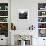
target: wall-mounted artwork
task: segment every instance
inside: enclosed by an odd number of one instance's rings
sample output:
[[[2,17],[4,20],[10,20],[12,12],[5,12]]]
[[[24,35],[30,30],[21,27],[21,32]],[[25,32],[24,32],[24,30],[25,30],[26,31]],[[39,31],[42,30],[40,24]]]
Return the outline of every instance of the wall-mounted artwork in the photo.
[[[29,19],[29,10],[27,9],[18,9],[18,18],[21,19]]]

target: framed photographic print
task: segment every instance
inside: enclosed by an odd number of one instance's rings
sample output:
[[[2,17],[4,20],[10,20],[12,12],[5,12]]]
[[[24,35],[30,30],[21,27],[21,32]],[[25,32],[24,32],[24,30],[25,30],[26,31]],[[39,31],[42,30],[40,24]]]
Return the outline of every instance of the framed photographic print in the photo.
[[[29,19],[29,10],[27,9],[17,9],[18,13],[17,11],[18,15],[18,19]]]

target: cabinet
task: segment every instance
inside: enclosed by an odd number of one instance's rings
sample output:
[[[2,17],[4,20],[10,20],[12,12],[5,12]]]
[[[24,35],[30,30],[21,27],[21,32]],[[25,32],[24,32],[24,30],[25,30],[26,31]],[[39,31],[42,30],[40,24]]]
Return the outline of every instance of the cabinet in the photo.
[[[0,35],[5,35],[5,37],[8,37],[8,3],[0,3]]]
[[[1,35],[0,40],[0,45],[8,45],[8,3],[0,3],[0,37]]]
[[[46,3],[38,3],[38,25],[39,37],[46,37]]]
[[[46,46],[46,37],[39,37],[38,40],[38,46]]]
[[[8,45],[8,37],[6,37],[3,35],[1,36],[0,34],[0,45]]]

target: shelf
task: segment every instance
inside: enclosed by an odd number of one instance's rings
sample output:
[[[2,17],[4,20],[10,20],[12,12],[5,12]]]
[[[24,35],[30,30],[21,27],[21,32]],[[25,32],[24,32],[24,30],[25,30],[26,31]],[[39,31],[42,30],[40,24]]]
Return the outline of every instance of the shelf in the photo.
[[[46,23],[46,22],[37,22],[40,23]]]
[[[46,29],[46,28],[37,28],[40,29]]]
[[[0,10],[1,11],[9,11],[7,10]]]
[[[9,23],[7,22],[0,22],[1,23]]]
[[[40,17],[46,17],[46,15],[42,16],[37,16]]]
[[[1,17],[9,17],[7,16],[0,16]]]
[[[40,11],[46,11],[46,10],[37,10]]]
[[[39,38],[46,39],[46,37],[37,37]]]

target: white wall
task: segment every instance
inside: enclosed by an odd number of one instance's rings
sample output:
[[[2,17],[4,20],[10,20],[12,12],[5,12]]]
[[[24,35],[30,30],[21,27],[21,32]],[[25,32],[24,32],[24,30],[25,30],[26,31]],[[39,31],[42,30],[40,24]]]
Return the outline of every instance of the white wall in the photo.
[[[30,27],[29,26],[33,25],[32,24],[36,26],[38,24],[34,24],[37,23],[37,2],[29,0],[14,0],[16,1],[12,1],[11,4],[11,12],[12,18],[11,16],[12,22],[14,22],[15,23],[17,30],[26,30]],[[16,9],[29,9],[29,19],[27,20],[19,20],[18,17],[18,12],[17,14],[18,10]],[[32,4],[32,2],[33,2],[33,3]]]
[[[37,35],[38,36],[38,30],[37,30],[37,27],[38,27],[38,18],[37,17],[38,17],[38,3],[45,3],[46,2],[46,0],[11,0],[11,22],[13,22],[16,26],[17,29],[16,31],[18,30],[19,33],[19,30],[23,30],[24,31],[24,30],[27,30],[29,26],[31,26],[33,24],[35,26],[35,31],[37,34],[34,35],[35,36]],[[17,12],[19,11],[17,9],[29,9],[29,20],[20,20],[18,19],[18,13]],[[38,46],[38,43],[42,43],[42,40],[41,40],[42,38],[38,38],[36,37],[37,38],[37,40],[35,38],[33,38],[33,44],[34,46]],[[40,41],[41,40],[41,42]],[[33,33],[34,34],[34,33]],[[40,45],[39,46],[40,46]]]
[[[35,29],[37,29],[37,25],[38,27],[37,22],[38,9],[38,3],[41,3],[39,2],[44,3],[46,2],[46,0],[11,0],[11,22],[12,22],[16,25],[16,29],[19,30],[26,30],[30,27],[28,26],[34,25],[35,27]],[[29,20],[19,20],[18,15],[17,11],[18,12],[17,8],[18,9],[29,9]]]

